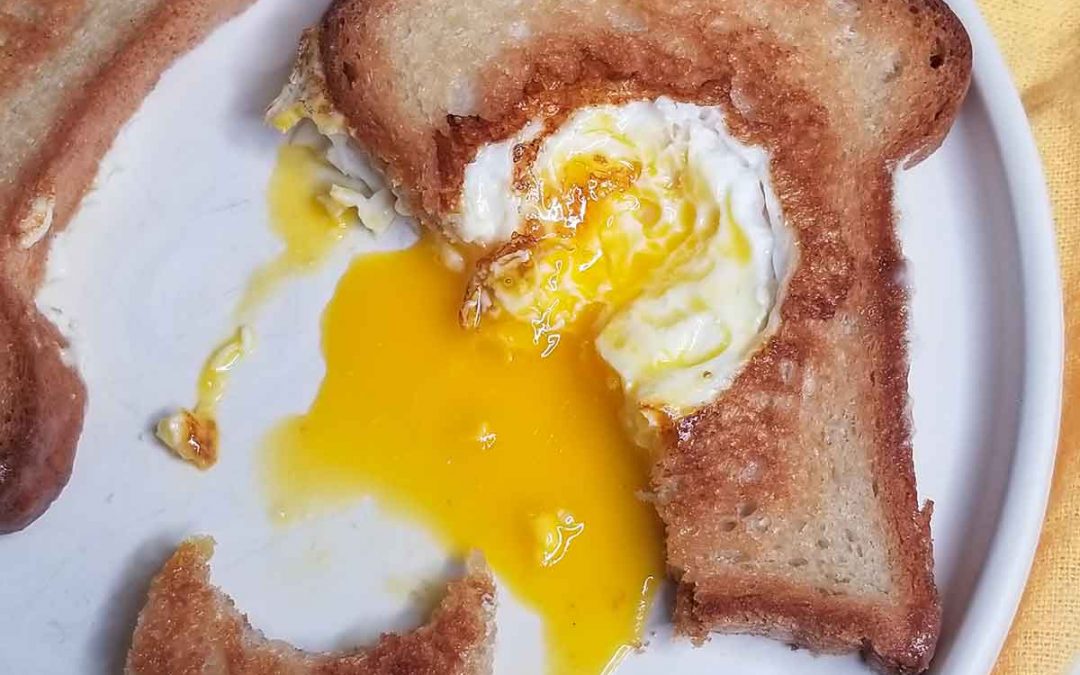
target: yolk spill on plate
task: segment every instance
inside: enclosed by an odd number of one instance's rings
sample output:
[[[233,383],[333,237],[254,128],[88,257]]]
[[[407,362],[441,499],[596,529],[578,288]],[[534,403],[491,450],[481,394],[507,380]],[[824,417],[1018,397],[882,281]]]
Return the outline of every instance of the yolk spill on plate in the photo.
[[[217,462],[219,446],[216,410],[228,383],[230,372],[252,347],[252,338],[249,330],[242,325],[234,334],[216,348],[205,361],[198,378],[196,404],[193,410],[183,409],[158,421],[156,433],[160,440],[173,450],[183,459],[202,469],[208,469]]]
[[[275,232],[286,246],[276,258],[255,272],[238,306],[237,314],[244,322],[285,279],[292,275],[310,268],[322,261],[347,232],[348,226],[344,220],[332,217],[319,200],[319,195],[327,193],[331,182],[320,175],[325,169],[325,163],[314,149],[306,146],[285,144],[279,150],[278,161],[270,180],[269,191],[269,208],[272,215],[271,222]]]
[[[655,586],[663,573],[661,528],[652,506],[636,496],[646,487],[650,458],[629,440],[621,419],[619,386],[590,343],[570,334],[546,359],[534,350],[515,350],[503,332],[462,330],[457,319],[466,279],[442,265],[436,246],[427,239],[405,251],[365,255],[352,262],[323,318],[323,349],[327,374],[307,414],[283,422],[269,437],[268,478],[275,511],[286,520],[369,495],[426,525],[455,555],[481,549],[502,585],[543,618],[551,673],[600,673],[637,643]],[[271,213],[278,225],[316,197],[299,157],[283,151],[271,190]]]
[[[205,361],[197,382],[197,401],[194,410],[182,408],[158,421],[156,432],[158,438],[181,457],[201,469],[208,469],[217,462],[220,443],[215,409],[224,393],[228,373],[250,349],[251,333],[245,324],[253,318],[256,311],[282,281],[323,261],[345,234],[348,226],[343,219],[332,217],[319,201],[317,196],[329,190],[330,182],[325,178],[326,166],[314,149],[300,145],[284,145],[279,150],[277,164],[270,180],[269,203],[274,229],[284,245],[284,250],[273,260],[254,272],[236,309],[239,326],[231,337],[218,346]]]

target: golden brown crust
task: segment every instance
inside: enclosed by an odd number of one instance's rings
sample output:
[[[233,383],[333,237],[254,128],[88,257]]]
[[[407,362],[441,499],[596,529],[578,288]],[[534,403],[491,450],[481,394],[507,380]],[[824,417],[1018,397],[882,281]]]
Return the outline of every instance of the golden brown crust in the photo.
[[[680,631],[697,642],[703,641],[710,631],[743,633],[765,636],[822,653],[842,654],[862,645],[866,658],[881,672],[911,674],[923,672],[933,653],[939,628],[937,612],[931,607],[913,606],[900,613],[883,611],[872,603],[835,596],[826,596],[806,586],[775,580],[764,584],[746,575],[716,576],[704,587],[681,583],[676,590],[674,619]]]
[[[21,529],[43,512],[67,482],[82,422],[85,393],[77,374],[60,360],[61,338],[33,308],[33,297],[41,281],[50,238],[64,227],[93,179],[99,161],[121,127],[156,82],[162,71],[177,57],[198,43],[211,29],[246,6],[251,0],[179,0],[162,4],[124,39],[130,39],[96,74],[89,85],[66,99],[62,116],[53,121],[47,138],[19,169],[17,182],[0,190],[0,294],[0,330],[4,335],[8,370],[0,373],[0,394],[21,414],[16,433],[2,435],[0,450],[0,532]],[[60,47],[77,24],[73,16],[86,2],[48,3],[48,21],[28,26],[9,22],[18,35],[11,44],[33,45],[30,61],[41,61]],[[41,240],[28,242],[20,228],[38,197],[52,198],[51,227]],[[6,65],[0,71],[0,95],[16,84],[21,66]],[[30,470],[48,465],[50,472]]]
[[[57,120],[32,161],[22,167],[17,186],[0,201],[0,222],[6,225],[2,246],[5,275],[27,294],[33,293],[39,284],[48,247],[39,244],[26,249],[19,248],[12,229],[26,214],[34,197],[41,195],[55,195],[53,222],[49,237],[61,230],[71,217],[94,177],[98,163],[122,126],[157,82],[160,75],[175,59],[197,44],[209,31],[248,5],[253,0],[180,0],[162,4],[130,38],[130,42],[105,63],[87,87],[65,102],[66,112]]]
[[[751,19],[741,0],[671,4],[615,0],[597,5],[596,12],[626,15],[625,24],[606,25],[601,17],[568,9],[582,3],[538,2],[536,12],[548,13],[547,19],[524,18],[536,22],[528,39],[500,49],[474,77],[476,93],[471,116],[437,109],[426,99],[416,100],[402,94],[406,74],[396,61],[408,62],[415,69],[415,57],[401,58],[394,21],[409,23],[411,4],[397,0],[337,0],[322,20],[320,47],[331,97],[346,115],[353,135],[387,168],[388,177],[423,220],[440,226],[456,203],[462,165],[472,158],[479,144],[508,137],[552,97],[572,106],[577,91],[602,82],[612,89],[624,87],[626,96],[640,98],[661,93],[683,100],[700,100],[701,94],[721,82],[745,104],[742,90],[752,83],[737,66],[748,52],[766,66],[763,76],[770,80],[790,75],[801,81],[788,84],[812,92],[837,126],[854,131],[854,141],[889,162],[909,157],[915,162],[936,147],[944,137],[966,88],[971,48],[962,27],[941,0],[873,0],[858,4],[861,15],[852,24],[885,43],[895,42],[903,53],[881,77],[896,79],[895,95],[905,97],[860,109],[848,108],[849,96],[840,96],[830,87],[859,84],[849,60],[835,58],[825,40],[813,30],[814,13],[857,3],[813,1],[794,13],[786,2],[761,2],[760,15]],[[780,36],[769,28],[770,13],[804,18],[810,33]],[[886,111],[878,118],[867,118],[867,110]],[[417,10],[438,13],[439,8]]]
[[[4,91],[29,74],[57,45],[74,26],[79,14],[85,4],[85,0],[53,0],[49,2],[30,0],[11,0],[11,5],[0,9],[0,92]]]
[[[776,629],[797,644],[824,651],[861,649],[885,671],[922,672],[932,657],[940,623],[929,526],[931,508],[919,509],[911,453],[907,395],[907,297],[902,278],[903,264],[893,227],[891,174],[882,164],[846,166],[836,157],[832,176],[820,177],[821,165],[779,152],[774,156],[773,173],[788,223],[796,229],[801,259],[790,283],[777,333],[713,405],[679,422],[668,449],[653,473],[659,511],[666,525],[669,568],[680,584],[677,629],[693,635],[702,628],[767,633]],[[875,603],[854,595],[834,596],[834,584],[811,589],[786,583],[783,574],[752,576],[753,593],[731,581],[730,565],[715,563],[716,550],[736,551],[735,566],[763,553],[756,548],[764,536],[737,514],[749,503],[759,518],[800,517],[812,522],[835,505],[814,502],[833,462],[821,436],[839,410],[850,417],[850,432],[858,439],[851,449],[872,448],[868,479],[879,504],[893,587]],[[859,226],[816,230],[830,218],[815,209],[841,198],[842,186],[859,184],[861,195],[842,220]],[[822,248],[834,248],[838,255],[821,258]],[[830,278],[846,283],[824,284]]]
[[[208,562],[213,550],[213,540],[204,537],[185,540],[152,582],[147,603],[140,614],[124,671],[129,675],[191,674],[238,675],[301,674],[336,675],[477,675],[490,672],[495,588],[490,574],[479,560],[471,560],[467,575],[450,583],[445,597],[425,625],[407,634],[384,634],[374,646],[341,655],[304,653],[285,643],[264,638],[234,606],[231,600],[210,583]]]
[[[0,533],[18,531],[42,514],[61,491],[70,476],[75,445],[80,431],[86,390],[80,379],[60,358],[64,341],[54,326],[29,302],[0,279],[0,339],[6,347],[0,353],[0,442]]]
[[[330,94],[359,141],[387,167],[391,181],[429,225],[449,230],[465,166],[481,143],[506,138],[532,117],[560,115],[584,103],[664,96],[723,107],[734,136],[770,150],[773,186],[795,240],[797,261],[783,294],[778,329],[715,403],[675,424],[652,477],[658,509],[666,525],[669,570],[679,584],[676,629],[699,637],[708,630],[785,634],[798,644],[826,651],[861,650],[883,670],[921,672],[932,657],[940,622],[929,529],[930,509],[917,503],[907,399],[907,294],[892,205],[892,171],[901,160],[917,161],[941,144],[970,82],[971,48],[961,24],[940,0],[801,3],[798,12],[782,1],[649,3],[609,0],[596,6],[622,18],[619,26],[575,3],[544,2],[541,18],[520,9],[527,39],[509,42],[494,23],[473,32],[490,31],[497,46],[462,74],[438,61],[425,64],[475,84],[471,115],[451,114],[453,88],[426,80],[427,92],[403,84],[399,60],[421,71],[424,65],[396,54],[394,25],[449,11],[440,1],[337,0],[322,24],[322,53]],[[839,552],[852,570],[823,566],[812,573],[804,551],[785,559],[779,544],[797,539],[825,557]],[[475,40],[457,58],[487,47]],[[846,517],[859,521],[859,527],[835,526]]]

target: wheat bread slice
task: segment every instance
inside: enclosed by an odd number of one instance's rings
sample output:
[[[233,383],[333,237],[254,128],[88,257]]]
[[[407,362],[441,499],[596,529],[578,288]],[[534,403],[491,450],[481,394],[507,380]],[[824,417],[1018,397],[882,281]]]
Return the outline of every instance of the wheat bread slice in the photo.
[[[919,506],[913,469],[907,379],[908,290],[895,229],[892,173],[923,158],[941,144],[971,80],[971,46],[958,19],[939,0],[761,0],[686,0],[669,4],[620,0],[456,3],[448,0],[337,0],[319,27],[322,64],[332,102],[347,120],[351,135],[383,166],[391,184],[424,223],[452,235],[464,169],[480,145],[508,137],[532,118],[558,119],[580,105],[664,96],[722,108],[734,136],[770,151],[772,180],[796,249],[773,331],[730,386],[713,404],[667,427],[652,478],[656,506],[665,524],[668,568],[677,586],[676,630],[700,640],[711,631],[760,633],[825,652],[861,651],[884,671],[919,672],[927,667],[937,640],[940,620],[930,537],[930,505]]]
[[[212,28],[244,7],[250,0],[6,0],[0,7],[0,332],[4,354],[0,362],[0,396],[5,408],[0,424],[0,534],[21,529],[38,517],[58,495],[69,478],[83,416],[85,389],[79,377],[62,359],[63,337],[35,308],[33,297],[41,281],[50,240],[67,223],[93,179],[99,161],[120,128],[156,82],[161,72],[178,56],[201,40]]]
[[[228,597],[210,583],[208,563],[214,547],[212,539],[201,537],[184,541],[152,581],[146,605],[139,615],[125,669],[126,675],[316,675],[479,675],[491,672],[494,631],[495,585],[481,558],[470,558],[464,576],[449,583],[445,596],[426,624],[406,634],[384,634],[374,646],[342,654],[318,654],[301,651],[282,641],[268,639],[250,625]]]

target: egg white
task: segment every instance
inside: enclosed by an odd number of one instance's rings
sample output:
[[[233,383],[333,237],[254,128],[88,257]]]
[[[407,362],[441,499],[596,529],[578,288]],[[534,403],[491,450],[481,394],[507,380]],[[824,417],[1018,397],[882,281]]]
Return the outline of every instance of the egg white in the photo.
[[[713,401],[732,381],[777,322],[775,310],[794,249],[770,180],[768,153],[737,141],[727,130],[721,109],[660,98],[655,100],[586,107],[575,112],[554,131],[543,138],[531,169],[538,185],[553,181],[569,158],[599,154],[611,160],[631,160],[648,167],[634,186],[662,196],[659,206],[664,219],[672,219],[684,201],[692,202],[702,211],[717,210],[729,216],[714,233],[695,222],[689,244],[671,254],[672,261],[654,272],[635,298],[600,312],[599,325],[594,325],[596,350],[618,375],[627,398],[643,412],[661,411],[675,418]],[[346,134],[344,119],[330,104],[311,41],[306,44],[288,85],[271,108],[267,118],[284,131],[302,118],[311,119],[325,138],[328,164],[341,175],[324,201],[332,210],[356,209],[361,224],[382,232],[401,208]],[[520,193],[514,189],[514,147],[538,138],[542,125],[533,122],[508,139],[482,146],[465,170],[458,210],[449,216],[450,233],[457,242],[493,251],[524,229],[526,223],[558,220],[535,191]],[[504,311],[536,326],[536,341],[557,344],[559,332],[567,327],[538,311],[539,289],[494,286],[482,302],[484,310]],[[583,305],[594,301],[557,274],[533,274],[534,284],[561,285],[559,291]],[[630,217],[614,223],[630,246],[649,247],[649,235]],[[749,253],[746,260],[734,260],[730,248],[733,227],[745,238]],[[699,177],[695,195],[671,187],[685,176]],[[528,261],[543,272],[543,257]]]
[[[579,109],[542,141],[531,170],[537,183],[552,182],[566,162],[599,155],[613,161],[632,161],[646,168],[636,180],[633,188],[658,197],[662,223],[673,220],[684,201],[693,203],[698,214],[688,241],[671,252],[671,263],[660,265],[636,297],[601,315],[595,341],[598,352],[619,375],[626,395],[644,409],[659,409],[678,417],[715,399],[733,380],[766,334],[788,263],[790,240],[769,177],[768,153],[741,143],[728,134],[720,109],[662,99]],[[513,147],[536,136],[538,129],[532,125],[513,138],[483,147],[465,172],[462,202],[456,221],[461,240],[496,246],[532,223],[558,218],[535,190],[519,194],[513,187]],[[562,285],[569,296],[579,292],[564,274],[530,271],[531,289],[497,282],[489,288],[491,305],[538,326],[537,341],[555,336],[566,326],[552,322],[541,287]],[[623,228],[622,240],[643,249],[651,244],[647,230],[631,216],[613,219],[606,226]],[[714,233],[708,230],[702,214],[722,214],[721,223]],[[733,256],[731,240],[741,235],[749,255]],[[543,271],[545,260],[539,256],[528,263]],[[694,190],[681,182],[698,176]]]

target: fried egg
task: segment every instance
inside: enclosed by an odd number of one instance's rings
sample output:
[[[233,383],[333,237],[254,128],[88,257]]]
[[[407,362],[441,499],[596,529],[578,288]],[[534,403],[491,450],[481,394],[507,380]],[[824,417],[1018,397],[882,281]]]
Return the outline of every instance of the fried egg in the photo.
[[[322,344],[327,373],[308,412],[282,422],[267,439],[268,477],[274,512],[287,520],[366,495],[427,526],[452,553],[482,550],[502,587],[541,617],[549,646],[549,672],[606,673],[639,644],[653,594],[664,573],[662,529],[652,506],[640,497],[649,489],[650,454],[641,447],[660,424],[709,403],[729,384],[769,330],[786,264],[786,234],[769,182],[767,155],[730,137],[719,110],[660,99],[579,109],[555,128],[532,122],[510,139],[481,147],[465,172],[460,202],[443,238],[428,234],[408,250],[359,256],[344,275],[324,316]],[[270,199],[273,220],[296,218],[273,204],[318,203],[326,213],[384,231],[390,199],[348,136],[343,117],[330,107],[310,34],[289,84],[270,110],[271,123],[284,131],[309,118],[326,139],[310,172],[338,171],[337,178],[278,180],[298,167],[297,153],[281,152]],[[363,210],[378,198],[377,219]]]
[[[487,315],[504,322],[507,317],[530,326],[533,346],[547,353],[569,332],[595,339],[597,351],[619,376],[626,396],[644,411],[662,411],[675,419],[715,399],[729,384],[763,337],[786,263],[786,239],[777,202],[769,186],[767,153],[741,144],[727,133],[720,110],[663,99],[580,109],[542,140],[523,178],[514,176],[513,151],[537,140],[535,124],[509,140],[483,148],[465,171],[462,203],[455,221],[462,240],[491,246],[510,241],[515,234],[529,245],[508,244],[482,263],[464,310],[465,325],[479,325]]]

